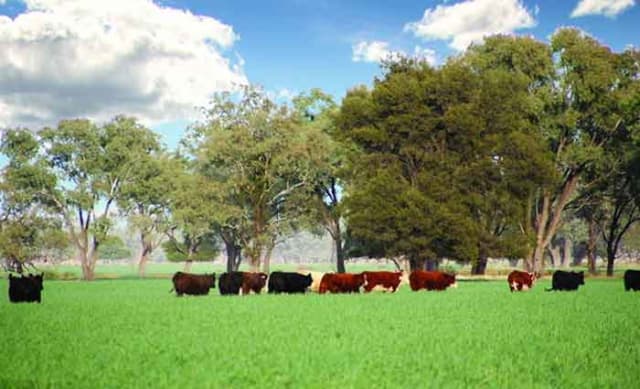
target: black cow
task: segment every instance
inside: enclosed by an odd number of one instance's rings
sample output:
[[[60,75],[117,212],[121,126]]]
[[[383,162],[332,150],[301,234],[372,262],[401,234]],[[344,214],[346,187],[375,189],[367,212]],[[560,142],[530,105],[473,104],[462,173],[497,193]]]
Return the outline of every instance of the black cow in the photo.
[[[220,275],[219,282],[219,290],[221,295],[231,295],[233,294],[238,295],[243,284],[244,277],[243,272],[228,272]]]
[[[624,285],[626,291],[632,290],[636,291],[640,290],[640,270],[627,270],[624,274]]]
[[[283,272],[275,271],[270,274],[268,284],[268,293],[304,293],[313,281],[311,274],[304,275],[292,272]]]
[[[568,272],[559,270],[555,271],[552,277],[552,288],[545,290],[547,291],[560,290],[564,290],[568,291],[577,290],[580,285],[584,285],[584,272]]]
[[[27,276],[22,275],[19,277],[15,277],[9,274],[9,299],[12,303],[25,302],[41,302],[41,292],[43,289],[43,274],[35,275],[30,274]]]
[[[179,272],[176,272],[172,278],[173,286],[172,292],[174,289],[178,297],[180,297],[184,294],[193,295],[207,295],[210,289],[215,287],[215,273],[202,275]]]

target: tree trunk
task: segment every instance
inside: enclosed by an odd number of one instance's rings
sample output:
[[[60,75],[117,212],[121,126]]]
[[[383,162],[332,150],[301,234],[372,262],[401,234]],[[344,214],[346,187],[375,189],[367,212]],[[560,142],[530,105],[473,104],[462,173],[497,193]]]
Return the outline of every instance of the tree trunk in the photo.
[[[334,240],[335,247],[336,253],[336,267],[338,273],[345,273],[346,271],[345,265],[344,250],[342,239],[339,228],[338,226],[337,236]]]
[[[270,244],[267,248],[264,256],[262,265],[263,267],[263,272],[266,274],[270,274],[270,261],[272,252],[275,245],[276,244]]]
[[[614,268],[615,254],[613,253],[607,255],[607,275],[608,277],[612,277],[614,272]]]
[[[561,216],[566,206],[576,189],[579,177],[579,171],[572,171],[566,178],[559,193],[553,196],[550,192],[545,192],[542,197],[542,205],[536,209],[536,215],[533,221],[536,234],[536,245],[527,265],[528,271],[532,270],[537,274],[543,274],[545,266],[544,261],[544,253],[552,238],[556,233],[561,224]]]
[[[488,257],[486,255],[482,254],[481,254],[473,264],[471,270],[471,274],[474,275],[483,275],[485,274],[488,261]]]
[[[597,236],[598,238],[597,224],[595,220],[589,220],[588,231],[587,253],[588,263],[588,269],[589,273],[593,275],[597,274],[596,262],[597,256]]]
[[[572,248],[573,244],[571,240],[572,239],[564,238],[563,247],[563,252],[561,266],[563,268],[569,268],[570,263],[573,261],[572,254]]]
[[[144,278],[145,276],[146,265],[148,261],[150,254],[152,250],[151,244],[148,243],[143,241],[142,247],[139,258],[138,263],[138,274],[140,278]]]
[[[233,241],[224,240],[227,257],[227,272],[239,271],[238,270],[241,260],[241,251],[240,247],[236,245]]]
[[[562,261],[561,254],[561,247],[559,246],[554,246],[552,243],[548,248],[549,253],[551,258],[552,264],[553,267],[556,268],[560,266]]]
[[[190,273],[192,268],[193,260],[188,259],[188,260],[185,261],[184,269],[183,269],[185,273]]]
[[[437,271],[439,267],[439,264],[437,260],[431,259],[426,259],[428,260],[424,261],[424,270],[429,271]]]

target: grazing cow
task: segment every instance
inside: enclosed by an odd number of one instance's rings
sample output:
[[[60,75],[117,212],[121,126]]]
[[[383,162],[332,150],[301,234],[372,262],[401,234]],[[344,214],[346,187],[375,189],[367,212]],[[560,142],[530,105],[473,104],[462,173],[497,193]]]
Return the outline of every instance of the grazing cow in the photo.
[[[43,289],[43,275],[39,274],[35,275],[31,274],[27,276],[21,275],[20,277],[16,277],[9,274],[9,299],[11,303],[26,302],[41,302],[41,292]]]
[[[240,293],[240,289],[243,287],[244,277],[244,272],[228,272],[220,275],[219,282],[219,290],[221,295],[230,295],[234,294],[237,295]]]
[[[379,285],[380,285],[386,289],[391,289],[391,292],[395,292],[397,289],[400,283],[402,275],[402,272],[376,271],[365,271],[363,273],[365,281],[364,288],[365,292],[370,292],[374,288]]]
[[[319,291],[320,294],[324,294],[328,291],[332,293],[359,293],[361,286],[365,283],[364,273],[359,273],[355,274],[351,273],[326,273],[323,277],[320,284]]]
[[[580,285],[584,285],[584,272],[569,272],[558,270],[553,273],[552,280],[552,288],[548,289],[544,289],[547,291],[562,290],[570,291],[577,290]]]
[[[534,273],[531,273],[514,270],[508,274],[508,282],[511,293],[515,290],[520,291],[531,289],[535,283],[536,277]]]
[[[173,289],[170,291],[175,291],[177,296],[180,297],[184,294],[193,295],[208,295],[210,288],[215,288],[215,273],[209,274],[203,274],[203,275],[180,272],[176,272],[172,278],[173,284]]]
[[[264,273],[259,273],[243,272],[242,291],[243,295],[249,294],[251,290],[258,295],[264,287],[266,283],[268,275]]]
[[[277,293],[275,294],[284,293],[304,293],[309,288],[313,281],[311,274],[303,275],[298,273],[274,271],[270,274],[268,284],[268,293]]]
[[[640,271],[638,270],[627,270],[624,274],[624,282],[625,290],[627,291],[632,290],[636,291],[640,290]]]
[[[319,288],[321,280],[325,273],[324,272],[312,271],[302,272],[304,271],[300,271],[297,273],[304,275],[310,274],[313,280],[311,285],[309,287],[309,291],[317,293],[319,290]]]
[[[415,270],[409,275],[410,286],[413,291],[417,291],[421,289],[424,289],[428,291],[432,290],[441,291],[446,289],[450,286],[455,287],[457,286],[456,282],[455,275],[450,274],[437,271],[431,271]]]

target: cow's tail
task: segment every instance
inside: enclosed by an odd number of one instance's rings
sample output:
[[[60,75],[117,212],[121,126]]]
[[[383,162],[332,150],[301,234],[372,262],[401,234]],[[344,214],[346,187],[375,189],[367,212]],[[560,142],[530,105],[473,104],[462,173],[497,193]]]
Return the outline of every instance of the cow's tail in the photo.
[[[168,292],[171,293],[175,291],[175,287],[173,288]]]

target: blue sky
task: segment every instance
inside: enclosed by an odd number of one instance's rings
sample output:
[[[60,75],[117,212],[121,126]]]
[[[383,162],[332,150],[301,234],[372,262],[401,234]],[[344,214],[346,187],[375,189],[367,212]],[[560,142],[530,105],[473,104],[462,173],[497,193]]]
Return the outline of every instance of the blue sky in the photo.
[[[75,1],[71,0],[0,0],[0,127],[53,125],[62,118],[88,117],[101,122],[119,113],[135,115],[163,135],[168,144],[175,145],[185,126],[197,117],[196,107],[204,105],[211,94],[247,82],[259,84],[275,96],[286,98],[314,87],[322,88],[340,100],[349,88],[359,84],[370,84],[374,76],[380,74],[379,59],[385,55],[398,52],[421,55],[437,65],[450,55],[460,53],[469,43],[481,41],[483,35],[499,32],[530,35],[544,41],[560,26],[577,26],[618,52],[629,45],[640,46],[640,8],[635,0],[465,0],[461,1],[271,0],[256,1],[146,0]]]

